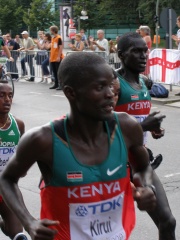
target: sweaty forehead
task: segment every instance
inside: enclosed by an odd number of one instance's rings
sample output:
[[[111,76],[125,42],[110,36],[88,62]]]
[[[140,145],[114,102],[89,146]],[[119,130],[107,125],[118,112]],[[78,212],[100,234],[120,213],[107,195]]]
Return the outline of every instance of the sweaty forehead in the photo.
[[[144,39],[143,38],[141,39],[133,39],[133,41],[131,45],[131,48],[145,48],[147,45]]]
[[[113,76],[113,72],[111,67],[107,64],[100,64],[92,66],[92,70],[91,74],[92,74],[97,77],[102,77],[106,76],[110,77],[108,76]]]
[[[12,87],[10,85],[6,84],[4,84],[0,83],[0,92],[12,92]]]

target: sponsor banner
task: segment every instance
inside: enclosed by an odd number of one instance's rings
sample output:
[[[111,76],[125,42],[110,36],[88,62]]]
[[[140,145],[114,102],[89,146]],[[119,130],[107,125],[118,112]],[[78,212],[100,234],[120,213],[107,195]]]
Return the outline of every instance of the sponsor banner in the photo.
[[[180,52],[179,50],[165,49],[154,49],[154,50],[150,52],[149,58],[150,70],[150,76],[152,80],[159,82],[163,82],[169,84],[180,84]]]

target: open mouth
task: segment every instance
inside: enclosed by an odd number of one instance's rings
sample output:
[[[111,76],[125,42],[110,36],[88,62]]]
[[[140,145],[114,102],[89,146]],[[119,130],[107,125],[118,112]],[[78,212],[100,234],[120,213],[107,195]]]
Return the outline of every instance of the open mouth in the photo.
[[[105,111],[110,113],[111,112],[112,112],[114,108],[113,109],[114,102],[110,102],[110,103],[103,106],[103,110],[105,110]]]

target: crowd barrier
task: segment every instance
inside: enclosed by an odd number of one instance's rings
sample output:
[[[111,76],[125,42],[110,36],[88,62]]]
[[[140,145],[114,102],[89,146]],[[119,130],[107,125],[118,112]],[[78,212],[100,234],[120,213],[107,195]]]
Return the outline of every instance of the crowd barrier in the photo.
[[[11,56],[14,58],[14,62],[7,62],[6,69],[8,73],[12,74],[12,78],[18,79],[23,78],[35,77],[36,78],[42,78],[42,64],[45,60],[46,62],[46,71],[49,73],[44,75],[52,76],[51,75],[51,70],[49,62],[49,54],[51,54],[47,51],[36,50],[32,50],[27,52],[21,51],[20,52],[16,50],[16,51],[13,50],[9,52],[11,52]],[[120,67],[120,61],[117,55],[117,53],[111,53],[108,57],[104,51],[100,51],[96,52],[86,50],[89,52],[95,53],[99,55],[105,59],[112,68],[116,69]],[[75,53],[75,51],[66,51],[66,56],[71,53]],[[4,58],[5,54],[2,50],[0,53],[0,57],[3,56]]]
[[[106,60],[106,61],[113,69],[117,69],[120,68],[121,65],[120,60],[118,57],[117,53],[111,53],[107,56],[105,51],[98,51],[86,50],[82,51],[84,52],[95,53],[97,54]],[[77,52],[75,51],[67,51],[66,56],[70,54]]]
[[[149,56],[150,76],[153,81],[157,82],[161,82],[166,84],[175,85],[180,85],[180,52],[179,50],[165,49],[155,49],[150,52]]]
[[[35,50],[27,51],[29,52],[13,50],[9,52],[11,52],[11,56],[13,57],[14,61],[15,62],[12,62],[8,61],[6,67],[7,72],[11,74],[12,74],[12,78],[19,78],[17,79],[24,78],[28,77],[27,78],[31,77],[42,78],[42,64],[45,60],[47,61],[46,63],[49,74],[47,74],[50,75],[49,55],[49,52],[47,51]],[[2,57],[6,56],[4,52],[2,51],[1,50],[0,57]]]

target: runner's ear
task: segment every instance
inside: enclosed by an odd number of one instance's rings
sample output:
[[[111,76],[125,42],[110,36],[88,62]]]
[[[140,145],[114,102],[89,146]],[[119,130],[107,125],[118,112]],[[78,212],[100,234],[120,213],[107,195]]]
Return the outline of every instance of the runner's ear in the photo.
[[[75,100],[76,96],[76,94],[73,88],[67,85],[65,85],[63,89],[65,95],[70,102]]]
[[[123,60],[124,56],[123,52],[119,49],[118,52],[118,56],[121,60],[122,58]]]

